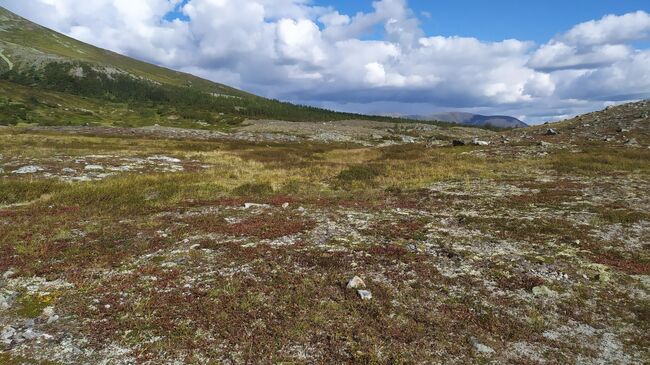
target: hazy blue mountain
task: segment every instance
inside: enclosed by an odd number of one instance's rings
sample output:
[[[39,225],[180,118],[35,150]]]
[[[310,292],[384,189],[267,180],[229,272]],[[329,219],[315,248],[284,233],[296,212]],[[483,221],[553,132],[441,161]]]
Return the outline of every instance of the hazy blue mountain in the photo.
[[[429,120],[435,120],[449,122],[469,126],[491,126],[501,128],[519,128],[528,127],[528,125],[516,118],[509,116],[488,116],[476,114],[460,112],[448,112],[446,113],[438,113],[427,116],[418,117],[418,119]]]

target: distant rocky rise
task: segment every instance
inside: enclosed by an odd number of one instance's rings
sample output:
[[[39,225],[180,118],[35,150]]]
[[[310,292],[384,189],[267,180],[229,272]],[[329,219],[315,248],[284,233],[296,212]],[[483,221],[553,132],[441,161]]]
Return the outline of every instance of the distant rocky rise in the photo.
[[[476,114],[460,112],[449,112],[445,113],[438,113],[427,116],[419,116],[413,118],[424,120],[449,122],[469,126],[491,126],[499,128],[521,128],[528,127],[528,125],[516,118],[509,116],[488,116]]]

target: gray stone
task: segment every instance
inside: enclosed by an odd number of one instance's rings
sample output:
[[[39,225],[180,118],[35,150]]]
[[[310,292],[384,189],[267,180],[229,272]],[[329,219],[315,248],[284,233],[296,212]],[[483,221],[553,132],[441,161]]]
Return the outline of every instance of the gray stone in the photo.
[[[347,286],[348,289],[362,289],[366,287],[365,283],[360,277],[356,276],[354,277],[348,281]]]
[[[154,156],[146,158],[151,161],[158,161],[170,163],[179,163],[183,162],[179,159],[171,157],[165,156]]]
[[[12,307],[15,297],[15,293],[8,291],[3,291],[5,292],[0,292],[0,310],[6,310]]]
[[[103,171],[104,169],[104,167],[100,165],[86,165],[84,169],[87,171]]]
[[[357,290],[357,292],[359,296],[362,300],[371,300],[372,298],[372,294],[370,291],[366,290]]]
[[[474,138],[472,141],[472,145],[481,146],[488,146],[490,143],[486,141],[482,141],[477,138]]]
[[[53,306],[49,306],[45,308],[44,307],[42,315],[47,322],[49,324],[55,322],[59,319],[59,316],[55,313],[54,308]]]
[[[40,172],[45,170],[42,167],[34,165],[27,165],[29,166],[24,166],[12,172],[15,174],[30,174]]]
[[[30,328],[30,329],[25,330],[21,335],[24,339],[29,341],[37,338],[41,335],[39,334]]]
[[[474,348],[477,352],[485,354],[490,354],[495,352],[492,348],[479,342],[477,339],[472,337],[471,339],[470,337],[470,343]]]
[[[453,140],[452,142],[452,146],[464,146],[466,145],[464,141],[460,140]]]
[[[550,128],[546,131],[546,135],[552,136],[557,135],[560,133],[556,130],[552,128]]]
[[[401,139],[403,143],[415,143],[416,141],[417,140],[413,137],[409,136],[401,136]]]
[[[5,326],[0,332],[0,340],[10,340],[16,333],[16,331],[13,327],[9,326]]]
[[[244,209],[259,208],[270,208],[270,205],[266,204],[249,203],[245,203],[244,205]]]

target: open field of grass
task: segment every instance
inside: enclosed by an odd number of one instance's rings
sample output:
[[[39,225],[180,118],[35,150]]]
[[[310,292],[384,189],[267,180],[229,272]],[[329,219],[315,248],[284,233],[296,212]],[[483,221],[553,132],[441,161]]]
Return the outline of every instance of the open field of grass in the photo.
[[[650,272],[649,149],[584,144],[579,152],[533,145],[505,145],[427,148],[419,144],[373,147],[339,143],[266,143],[79,136],[0,128],[0,275],[0,297],[9,307],[0,316],[0,324],[25,332],[25,319],[38,340],[9,341],[0,353],[1,361],[61,364],[105,360],[111,363],[383,363],[565,363],[569,362],[642,363],[649,359],[648,276]],[[363,300],[345,285],[355,274],[362,278],[373,299]],[[62,179],[64,168],[88,175],[89,179]],[[29,164],[44,170],[22,175],[13,172]],[[95,172],[100,163],[109,176]]]

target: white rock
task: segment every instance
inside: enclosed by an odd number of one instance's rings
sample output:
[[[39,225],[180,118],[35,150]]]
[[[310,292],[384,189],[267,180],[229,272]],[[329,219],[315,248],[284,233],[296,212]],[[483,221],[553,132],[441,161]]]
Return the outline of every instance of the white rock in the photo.
[[[348,289],[362,289],[366,287],[365,283],[360,277],[356,276],[354,277],[348,281],[347,286]]]
[[[153,156],[146,159],[153,161],[159,161],[171,163],[179,163],[182,161],[179,159],[166,156]]]
[[[282,208],[285,209],[287,209],[289,207],[289,203],[287,202],[286,202],[282,204]]]
[[[9,279],[13,277],[16,274],[14,270],[12,269],[10,269],[5,272],[4,271],[3,276],[2,274],[3,279]]]
[[[31,329],[27,329],[20,335],[26,340],[32,340],[37,338],[38,336],[39,338],[39,334]]]
[[[0,292],[0,310],[5,310],[10,309],[13,303],[15,294],[13,292],[9,292],[5,291],[6,292]]]
[[[372,294],[370,291],[366,290],[358,290],[357,292],[361,299],[364,300],[368,300],[372,299]]]
[[[410,136],[402,135],[401,138],[402,142],[405,143],[416,143],[416,139],[415,138]]]
[[[28,166],[24,166],[12,172],[15,174],[27,174],[36,173],[44,170],[42,167],[34,165],[30,165]]]
[[[480,343],[479,341],[474,338],[470,338],[470,342],[476,351],[482,353],[488,354],[490,353],[494,353],[495,351],[491,348],[490,347]]]
[[[44,307],[42,315],[47,319],[47,324],[55,322],[59,319],[59,316],[54,312],[54,308],[53,306],[49,306],[45,308]]]
[[[472,140],[472,144],[478,146],[488,146],[490,143],[486,141],[482,141],[477,138],[475,138]]]
[[[104,167],[100,165],[86,165],[84,169],[87,171],[103,171],[104,169]]]
[[[8,340],[12,338],[16,333],[16,331],[13,327],[9,326],[5,326],[0,333],[0,340]]]
[[[271,207],[267,204],[248,203],[245,203],[244,206],[245,209],[256,208],[269,208]]]

